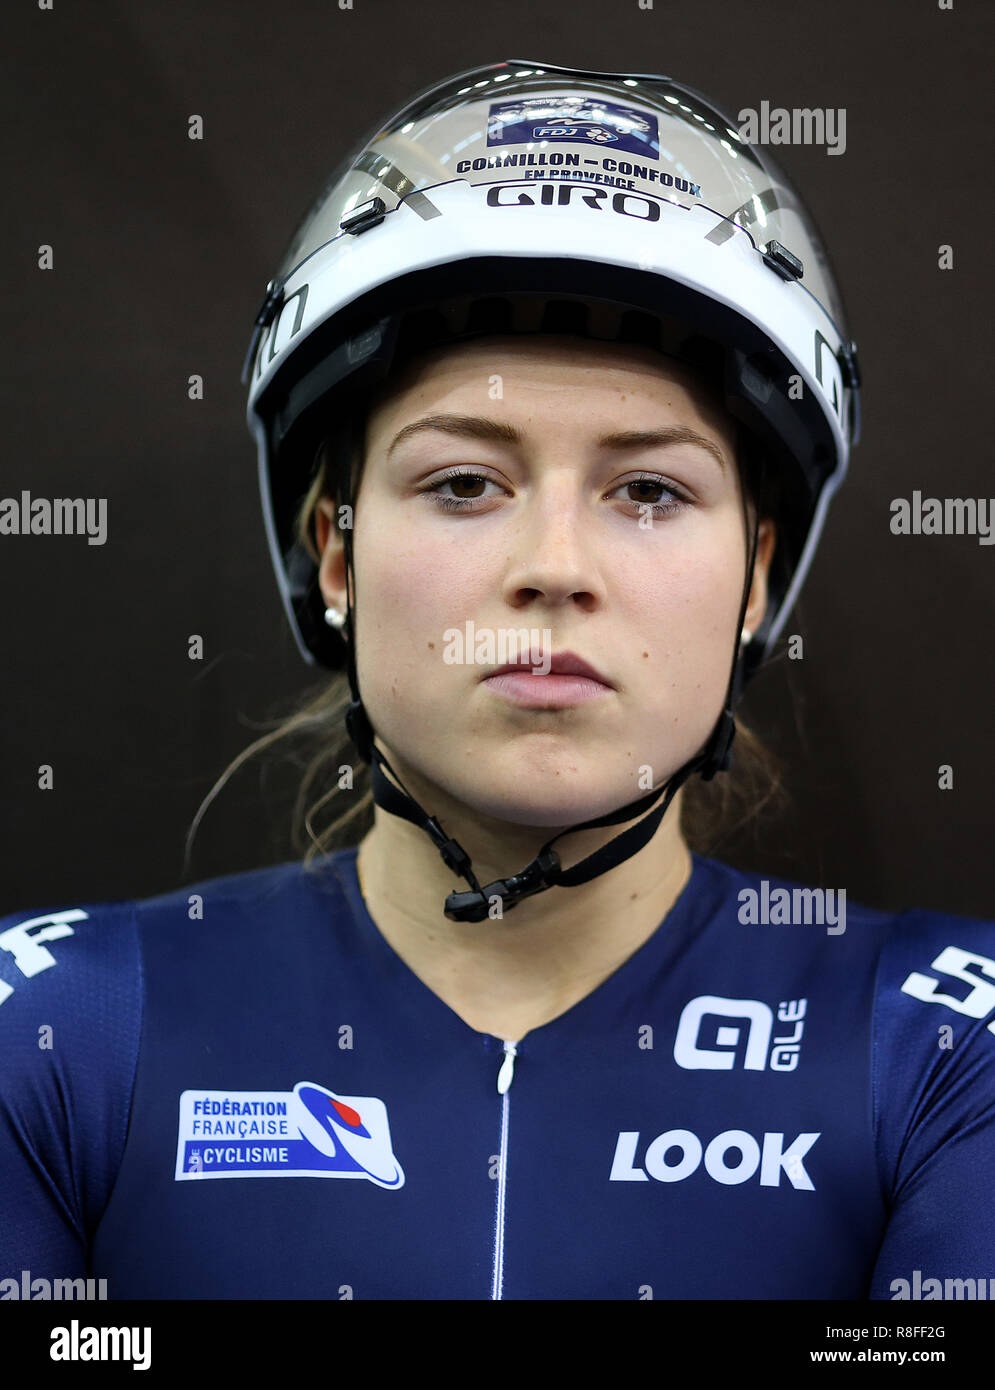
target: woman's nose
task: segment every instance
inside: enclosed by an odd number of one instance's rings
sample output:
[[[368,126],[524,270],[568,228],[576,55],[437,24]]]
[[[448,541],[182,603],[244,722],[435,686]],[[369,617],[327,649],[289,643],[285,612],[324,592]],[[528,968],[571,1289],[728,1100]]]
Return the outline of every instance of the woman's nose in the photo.
[[[594,608],[604,595],[601,566],[578,499],[566,496],[563,487],[534,497],[531,513],[524,520],[510,552],[505,595],[514,607],[521,607],[540,596],[551,604],[560,604],[573,597],[586,609]]]

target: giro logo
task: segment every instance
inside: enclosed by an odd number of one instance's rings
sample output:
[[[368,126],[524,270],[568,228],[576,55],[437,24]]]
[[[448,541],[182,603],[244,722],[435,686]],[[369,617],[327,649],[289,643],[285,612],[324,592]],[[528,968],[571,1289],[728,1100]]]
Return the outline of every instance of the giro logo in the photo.
[[[601,211],[608,210],[649,222],[659,221],[661,214],[659,203],[649,195],[619,191],[614,193],[608,203],[609,194],[606,188],[593,188],[583,183],[566,181],[558,184],[544,184],[538,190],[538,198],[521,187],[505,183],[488,185],[485,204],[489,207],[546,206],[564,206],[578,203],[589,208]]]
[[[636,1166],[640,1132],[625,1131],[618,1134],[609,1181],[646,1181],[650,1178],[660,1182],[681,1182],[696,1172],[702,1164],[707,1176],[724,1185],[738,1185],[758,1175],[760,1186],[778,1187],[784,1174],[795,1189],[812,1191],[816,1189],[802,1161],[821,1133],[801,1133],[785,1148],[783,1132],[765,1133],[760,1141],[743,1130],[728,1130],[717,1135],[706,1145],[690,1130],[674,1129],[660,1134],[649,1143],[642,1158],[642,1166]]]
[[[779,1002],[777,1015],[778,1023],[794,1025],[789,1030],[775,1035],[771,1046],[774,1018],[771,1008],[761,1001],[699,995],[682,1009],[674,1045],[674,1060],[685,1069],[732,1070],[738,1063],[746,1070],[792,1071],[797,1067],[807,1005],[804,999]],[[734,1025],[720,1020],[735,1020]]]

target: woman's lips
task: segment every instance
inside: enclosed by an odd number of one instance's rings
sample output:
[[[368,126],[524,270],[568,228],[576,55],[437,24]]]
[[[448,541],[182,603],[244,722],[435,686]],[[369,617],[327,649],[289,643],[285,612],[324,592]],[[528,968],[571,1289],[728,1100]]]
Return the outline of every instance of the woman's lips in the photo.
[[[612,688],[590,677],[567,674],[534,674],[526,668],[520,671],[508,670],[485,678],[481,683],[492,690],[495,694],[520,706],[539,709],[563,708],[608,695]]]

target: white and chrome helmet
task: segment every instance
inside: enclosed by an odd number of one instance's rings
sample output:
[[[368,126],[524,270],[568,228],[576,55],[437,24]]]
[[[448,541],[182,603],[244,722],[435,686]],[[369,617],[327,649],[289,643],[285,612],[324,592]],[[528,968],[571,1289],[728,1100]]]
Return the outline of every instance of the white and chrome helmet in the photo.
[[[506,907],[554,885],[577,886],[621,863],[647,843],[681,784],[696,770],[706,780],[730,765],[735,707],[743,686],[775,643],[811,563],[828,507],[859,435],[859,373],[832,270],[817,231],[794,188],[767,153],[744,142],[732,122],[704,96],[664,76],[581,71],[523,60],[480,67],[431,87],[390,118],[345,159],[302,221],[259,309],[243,372],[249,387],[248,421],[258,445],[261,494],[270,552],[288,617],[304,659],[335,669],[345,661],[353,694],[346,725],[369,770],[376,804],[426,830],[448,866],[467,880],[471,891],[449,894],[443,911],[454,921],[483,921],[496,896]],[[777,542],[769,575],[767,610],[751,641],[732,654],[725,706],[708,742],[662,786],[615,812],[560,832],[518,873],[482,887],[464,850],[412,797],[378,748],[358,690],[352,612],[351,535],[343,530],[348,596],[344,630],[328,627],[315,562],[296,534],[297,516],[324,453],[340,500],[353,500],[351,469],[369,393],[408,355],[477,334],[572,332],[608,341],[645,343],[702,371],[739,424],[743,466],[759,461],[761,478],[776,478]],[[552,842],[573,830],[620,823],[641,818],[578,864],[564,870]],[[755,526],[736,633],[746,610],[757,537]]]

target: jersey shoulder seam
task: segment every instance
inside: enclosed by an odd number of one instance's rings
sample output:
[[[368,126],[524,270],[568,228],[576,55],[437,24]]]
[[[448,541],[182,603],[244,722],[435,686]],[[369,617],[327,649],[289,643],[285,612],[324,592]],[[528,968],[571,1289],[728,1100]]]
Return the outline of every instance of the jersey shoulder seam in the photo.
[[[100,1214],[93,1223],[93,1232],[97,1229],[111,1203],[122,1169],[130,1129],[139,1062],[144,1030],[146,981],[144,956],[136,902],[132,900],[129,904],[135,943],[137,970],[137,1023],[131,1070],[131,1076],[127,1091],[123,1124],[119,1141],[118,1154],[113,1177],[108,1187],[107,1196]]]

